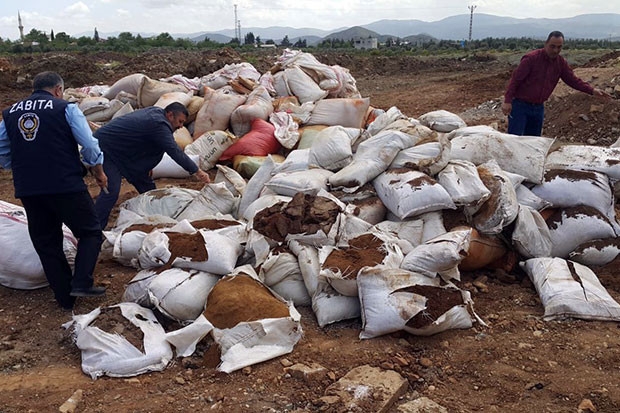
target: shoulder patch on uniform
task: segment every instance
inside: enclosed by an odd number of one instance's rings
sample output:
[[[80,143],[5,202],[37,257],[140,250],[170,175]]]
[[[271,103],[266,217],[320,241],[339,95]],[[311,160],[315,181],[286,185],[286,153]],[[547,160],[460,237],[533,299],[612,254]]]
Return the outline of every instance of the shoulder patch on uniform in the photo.
[[[21,134],[23,138],[27,141],[31,141],[35,139],[40,125],[40,121],[38,115],[34,113],[29,112],[21,115],[18,121],[18,126]]]

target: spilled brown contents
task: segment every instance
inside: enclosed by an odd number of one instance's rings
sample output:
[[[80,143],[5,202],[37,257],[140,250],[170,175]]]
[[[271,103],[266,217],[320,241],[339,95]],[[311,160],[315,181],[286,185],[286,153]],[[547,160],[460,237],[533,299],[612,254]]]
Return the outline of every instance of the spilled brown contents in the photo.
[[[427,298],[426,309],[417,314],[406,323],[407,327],[416,329],[425,327],[431,324],[452,307],[463,304],[463,300],[460,291],[456,290],[437,287],[417,285],[399,291],[404,291],[414,293],[423,296]]]
[[[556,210],[547,218],[545,220],[549,229],[553,230],[557,229],[564,220],[569,218],[590,217],[596,217],[604,221],[609,222],[608,218],[607,218],[597,210],[593,207],[589,206],[577,206],[575,207],[570,207]]]
[[[192,234],[179,233],[175,232],[166,232],[166,234],[169,239],[169,250],[171,254],[170,258],[166,264],[163,267],[167,269],[172,267],[172,264],[177,257],[186,257],[195,262],[203,262],[208,260],[208,254],[205,245],[204,239],[200,232],[196,232]],[[161,272],[164,269],[160,268]]]
[[[570,170],[570,169],[562,170],[564,169],[552,169],[545,172],[544,178],[544,182],[550,182],[557,177],[571,181],[590,180],[596,180],[596,174],[591,171]]]
[[[169,228],[175,224],[165,224],[161,223],[163,224],[133,224],[129,226],[123,230],[123,233],[126,233],[134,231],[140,231],[148,234],[149,233],[156,229],[167,228]]]
[[[208,295],[207,304],[204,315],[214,326],[220,329],[231,328],[242,322],[249,322],[269,318],[289,317],[289,311],[286,304],[273,296],[269,290],[259,282],[244,274],[232,276],[225,276],[217,283]]]
[[[327,234],[330,230],[337,217],[340,212],[338,205],[329,199],[301,193],[297,193],[288,203],[279,203],[260,211],[255,215],[253,223],[253,228],[260,233],[279,242],[283,242],[288,234],[314,234],[321,230]]]
[[[201,229],[214,230],[228,227],[237,225],[241,225],[239,222],[230,220],[205,219],[204,219],[200,220],[191,221],[192,226],[197,229]]]
[[[356,279],[360,269],[366,266],[374,266],[381,263],[387,254],[383,248],[383,241],[371,234],[364,234],[349,241],[349,248],[336,249],[331,252],[323,265],[324,268],[340,270],[343,279]]]
[[[120,307],[103,307],[101,311],[100,315],[92,322],[90,326],[96,327],[110,334],[118,334],[122,336],[135,347],[144,353],[143,339],[144,341],[144,335],[141,329],[133,324],[123,316]]]

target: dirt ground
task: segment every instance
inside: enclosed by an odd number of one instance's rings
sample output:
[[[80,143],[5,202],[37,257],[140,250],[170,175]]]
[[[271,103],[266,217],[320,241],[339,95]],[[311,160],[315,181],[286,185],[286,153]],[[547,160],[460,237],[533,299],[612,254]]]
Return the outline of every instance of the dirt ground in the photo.
[[[291,354],[231,374],[217,373],[205,355],[207,347],[201,344],[195,356],[175,360],[165,371],[124,379],[104,377],[94,381],[80,371],[81,355],[62,326],[72,315],[57,308],[49,288],[25,292],[0,287],[0,412],[54,412],[78,389],[84,391],[77,412],[168,412],[207,411],[258,412],[347,411],[343,404],[327,404],[320,400],[327,387],[355,367],[365,364],[399,372],[409,383],[408,391],[389,411],[397,413],[399,405],[424,395],[453,412],[571,412],[580,411],[620,412],[620,332],[618,323],[574,320],[542,322],[543,308],[534,287],[516,266],[510,273],[487,271],[463,274],[459,286],[470,291],[478,314],[489,326],[445,332],[431,337],[419,337],[401,333],[360,341],[361,320],[351,320],[319,328],[310,308],[300,307],[304,335]],[[460,114],[469,125],[495,123],[500,130],[505,129],[505,119],[499,110],[501,96],[517,57],[497,59],[486,56],[464,56],[460,58],[360,57],[338,54],[315,55],[322,63],[342,65],[351,71],[363,96],[370,97],[371,105],[385,109],[394,106],[413,118],[432,110],[443,109]],[[228,63],[241,62],[247,58],[227,49],[217,52],[151,52],[137,57],[108,53],[95,54],[0,57],[0,104],[2,108],[28,94],[31,76],[42,70],[56,70],[64,76],[67,88],[112,82],[129,73],[142,72],[156,79],[178,73],[190,77],[208,74]],[[548,103],[544,135],[566,142],[608,145],[620,138],[620,100],[603,102],[560,85]],[[108,254],[101,255],[94,277],[109,288],[106,297],[79,299],[74,311],[79,315],[100,306],[116,304],[136,271],[114,262]],[[611,91],[620,83],[620,53],[611,53],[576,68],[577,75]],[[319,363],[330,373],[314,380],[297,379],[285,372],[285,359],[293,363]],[[613,298],[620,301],[620,271],[616,262],[594,270]],[[0,199],[15,203],[10,172],[0,169]],[[273,52],[247,57],[261,73],[267,70],[278,56]],[[158,186],[173,185],[197,189],[202,186],[197,181],[167,179],[158,181]],[[130,187],[124,185],[120,202],[138,194]],[[89,182],[93,196],[96,192],[94,182]]]

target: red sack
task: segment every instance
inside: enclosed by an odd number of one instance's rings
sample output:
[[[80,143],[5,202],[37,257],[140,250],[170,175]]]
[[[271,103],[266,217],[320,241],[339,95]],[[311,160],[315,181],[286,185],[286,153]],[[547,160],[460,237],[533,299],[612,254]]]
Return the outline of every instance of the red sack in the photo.
[[[223,161],[232,159],[235,155],[261,156],[276,153],[281,149],[281,145],[274,135],[275,128],[271,123],[259,118],[252,120],[251,130],[224,151],[218,160]]]

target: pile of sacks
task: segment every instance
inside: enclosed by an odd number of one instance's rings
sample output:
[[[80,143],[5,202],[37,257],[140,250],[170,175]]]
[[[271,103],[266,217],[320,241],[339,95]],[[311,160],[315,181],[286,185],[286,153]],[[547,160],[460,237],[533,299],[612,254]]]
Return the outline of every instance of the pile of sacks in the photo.
[[[459,116],[441,109],[412,119],[393,107],[386,111],[371,107],[368,99],[361,98],[347,69],[320,64],[311,54],[286,50],[270,72],[261,75],[248,64],[233,65],[199,79],[168,78],[157,82],[137,74],[120,80],[99,97],[119,100],[123,107],[163,106],[173,98],[183,102],[194,116],[187,129],[191,140],[184,148],[204,171],[216,168],[215,179],[199,191],[174,187],[149,191],[123,203],[115,227],[105,233],[108,248],[120,263],[137,268],[136,276],[127,286],[119,312],[145,334],[142,350],[126,341],[109,347],[110,334],[93,326],[102,309],[76,317],[70,322],[83,355],[82,369],[92,376],[124,376],[165,368],[176,350],[177,356],[189,356],[208,334],[221,353],[220,371],[228,372],[290,352],[303,333],[296,306],[311,306],[320,326],[361,316],[363,340],[401,330],[421,336],[484,322],[475,312],[470,293],[460,288],[460,272],[501,267],[510,271],[517,260],[537,288],[548,320],[567,317],[620,321],[620,307],[603,288],[591,268],[611,262],[618,255],[620,227],[615,219],[614,183],[620,179],[620,149],[569,145],[551,151],[553,138],[508,135],[486,126],[467,126]],[[156,320],[152,310],[186,326],[167,333]],[[158,176],[177,176],[165,158],[156,170]],[[185,89],[153,93],[153,81],[157,87]],[[448,214],[459,217],[456,223],[444,220]]]

